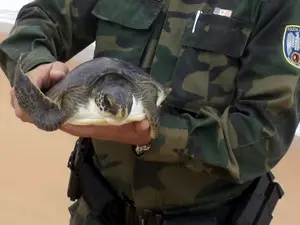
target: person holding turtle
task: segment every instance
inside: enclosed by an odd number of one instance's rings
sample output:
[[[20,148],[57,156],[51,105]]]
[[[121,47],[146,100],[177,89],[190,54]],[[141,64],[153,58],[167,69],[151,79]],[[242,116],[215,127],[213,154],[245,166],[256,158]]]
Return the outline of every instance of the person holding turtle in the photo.
[[[231,1],[169,0],[70,0],[37,0],[24,5],[20,10],[10,36],[0,44],[0,64],[11,84],[11,103],[18,118],[25,122],[33,122],[32,118],[19,103],[16,97],[16,91],[24,86],[15,86],[15,78],[25,78],[17,65],[22,54],[22,70],[34,86],[31,90],[40,90],[45,93],[66,76],[69,71],[65,63],[76,54],[95,41],[94,59],[104,57],[120,59],[148,73],[161,85],[172,89],[160,108],[159,127],[155,140],[150,139],[151,122],[147,119],[122,125],[109,125],[105,126],[64,124],[59,127],[62,131],[80,137],[70,158],[70,167],[76,174],[71,173],[68,195],[76,201],[70,208],[70,225],[141,224],[204,224],[208,225],[237,224],[232,215],[240,206],[240,198],[251,194],[250,189],[256,180],[270,172],[287,153],[299,121],[299,86],[300,62],[293,57],[300,53],[300,2],[288,0]],[[148,146],[143,154],[136,154],[137,146]],[[253,205],[256,210],[261,206]]]

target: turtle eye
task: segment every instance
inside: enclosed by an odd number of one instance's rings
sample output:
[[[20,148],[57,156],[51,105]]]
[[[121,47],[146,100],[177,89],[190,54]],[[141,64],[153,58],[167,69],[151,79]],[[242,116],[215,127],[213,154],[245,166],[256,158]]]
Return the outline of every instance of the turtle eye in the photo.
[[[104,95],[104,99],[103,100],[104,106],[112,107],[110,106],[112,106],[112,101],[108,95]]]

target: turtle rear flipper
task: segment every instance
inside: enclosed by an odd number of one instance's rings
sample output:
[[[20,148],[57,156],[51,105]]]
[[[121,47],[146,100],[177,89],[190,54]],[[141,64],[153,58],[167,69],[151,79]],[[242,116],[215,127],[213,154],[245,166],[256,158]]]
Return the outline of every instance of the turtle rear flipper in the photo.
[[[66,116],[66,112],[60,108],[60,106],[44,95],[30,80],[27,75],[25,75],[21,67],[22,55],[17,63],[14,80],[14,87],[15,95],[19,105],[29,116],[34,124],[39,128],[46,131],[53,131],[58,129],[61,123],[65,120]]]

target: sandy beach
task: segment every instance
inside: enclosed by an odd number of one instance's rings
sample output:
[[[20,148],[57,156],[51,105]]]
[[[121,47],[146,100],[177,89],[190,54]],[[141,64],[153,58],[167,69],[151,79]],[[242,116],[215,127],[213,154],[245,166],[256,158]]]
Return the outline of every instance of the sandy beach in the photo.
[[[67,208],[70,203],[67,198],[66,194],[69,171],[66,165],[69,154],[73,147],[76,138],[61,132],[51,132],[53,133],[42,132],[30,124],[21,122],[15,115],[10,105],[9,91],[10,87],[8,81],[2,71],[0,71],[0,153],[0,225],[18,225],[22,224],[39,225],[67,225],[69,217]],[[274,170],[277,179],[281,184],[285,192],[285,195],[276,208],[272,225],[299,225],[297,217],[300,211],[298,207],[300,202],[300,175],[299,177],[300,166],[299,162],[300,156],[300,138],[296,137],[288,153],[280,163]],[[73,61],[69,62],[70,68],[74,67],[78,62]],[[0,38],[0,43],[4,36],[3,34]]]

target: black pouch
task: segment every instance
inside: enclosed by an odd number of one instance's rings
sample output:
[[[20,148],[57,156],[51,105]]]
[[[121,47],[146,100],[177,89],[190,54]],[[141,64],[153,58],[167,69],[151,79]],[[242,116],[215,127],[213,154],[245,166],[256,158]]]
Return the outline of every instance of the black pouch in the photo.
[[[79,172],[80,182],[80,187],[83,197],[87,203],[93,215],[97,216],[101,219],[112,225],[115,221],[116,225],[118,220],[124,221],[125,215],[125,208],[126,206],[125,201],[118,197],[118,196],[109,185],[102,175],[91,165],[87,163],[84,163],[81,168]]]
[[[117,224],[125,218],[126,202],[118,196],[118,195],[105,179],[102,175],[100,171],[97,170],[93,162],[93,154],[94,150],[93,148],[92,141],[88,138],[79,138],[72,153],[71,154],[68,165],[71,171],[68,190],[68,197],[73,201],[77,200],[82,196],[87,204],[93,216],[97,217],[105,222],[109,224]]]

